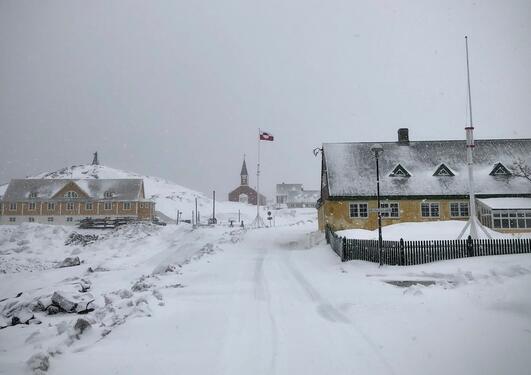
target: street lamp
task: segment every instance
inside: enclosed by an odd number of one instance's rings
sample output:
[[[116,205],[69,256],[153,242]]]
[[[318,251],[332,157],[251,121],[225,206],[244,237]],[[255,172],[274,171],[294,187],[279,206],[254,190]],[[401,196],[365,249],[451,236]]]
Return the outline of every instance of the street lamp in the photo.
[[[382,266],[383,264],[383,257],[382,234],[381,212],[380,197],[380,189],[379,166],[379,157],[383,152],[383,148],[380,144],[376,144],[371,147],[371,150],[374,154],[376,162],[377,191],[377,203],[378,225],[378,243],[379,261],[379,265]]]

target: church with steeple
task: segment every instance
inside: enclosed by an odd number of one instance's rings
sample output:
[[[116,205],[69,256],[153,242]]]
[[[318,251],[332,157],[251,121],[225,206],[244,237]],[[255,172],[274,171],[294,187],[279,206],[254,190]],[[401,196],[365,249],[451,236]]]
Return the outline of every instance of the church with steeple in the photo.
[[[249,186],[249,177],[245,159],[244,157],[240,175],[240,185],[235,189],[229,193],[229,201],[245,203],[255,205],[257,204],[257,192]],[[266,197],[260,193],[260,205],[266,205]]]

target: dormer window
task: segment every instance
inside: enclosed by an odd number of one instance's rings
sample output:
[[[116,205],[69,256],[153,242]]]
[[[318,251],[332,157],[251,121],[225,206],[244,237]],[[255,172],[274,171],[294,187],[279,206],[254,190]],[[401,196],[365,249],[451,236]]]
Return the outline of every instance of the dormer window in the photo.
[[[104,192],[104,198],[113,198],[114,194],[112,191],[108,191]]]
[[[30,192],[29,194],[29,198],[32,199],[34,199],[38,197],[38,196],[37,192]]]
[[[513,174],[501,163],[497,163],[494,167],[492,171],[490,173],[491,176],[510,176]]]
[[[70,198],[70,199],[74,198],[78,198],[79,197],[77,192],[73,191],[67,191],[64,195],[65,198]]]
[[[437,169],[433,175],[434,176],[442,177],[446,177],[455,176],[455,175],[445,164],[441,164]]]
[[[411,177],[411,174],[403,167],[399,164],[393,169],[393,170],[389,176],[390,177]]]

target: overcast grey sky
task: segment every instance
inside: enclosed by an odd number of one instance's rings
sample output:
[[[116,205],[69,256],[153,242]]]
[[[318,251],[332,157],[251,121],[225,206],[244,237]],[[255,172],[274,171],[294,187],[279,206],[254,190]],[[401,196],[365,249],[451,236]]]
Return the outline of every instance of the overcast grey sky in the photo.
[[[386,1],[244,0],[204,1],[0,1],[0,182],[90,161],[92,152],[98,149],[102,163],[114,167],[167,178],[205,193],[215,188],[223,197],[238,184],[242,155],[246,152],[250,174],[256,173],[257,128],[273,132],[276,142],[262,142],[263,185],[270,198],[277,182],[301,182],[308,188],[318,188],[320,161],[312,155],[312,149],[324,142],[395,140],[397,127],[409,127],[412,140],[463,138],[466,119],[466,76],[463,35],[469,34],[476,138],[531,137],[531,1]]]

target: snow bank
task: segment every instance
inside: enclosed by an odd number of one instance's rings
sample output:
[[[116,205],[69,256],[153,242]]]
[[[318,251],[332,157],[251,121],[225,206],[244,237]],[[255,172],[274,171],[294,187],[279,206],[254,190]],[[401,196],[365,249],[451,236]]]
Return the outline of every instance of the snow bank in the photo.
[[[465,221],[435,221],[433,222],[422,222],[418,223],[410,222],[387,225],[382,228],[382,235],[384,240],[399,240],[402,238],[405,240],[453,240],[457,238],[466,223]],[[357,239],[378,239],[378,230],[349,229],[336,232],[339,236]],[[505,234],[485,228],[492,238],[513,238],[517,235]],[[531,237],[531,234],[518,234],[519,237]]]

